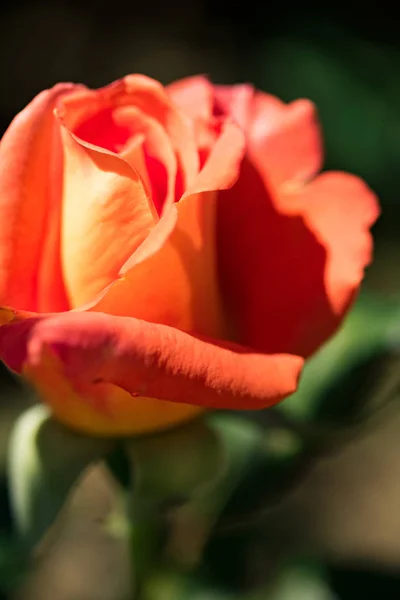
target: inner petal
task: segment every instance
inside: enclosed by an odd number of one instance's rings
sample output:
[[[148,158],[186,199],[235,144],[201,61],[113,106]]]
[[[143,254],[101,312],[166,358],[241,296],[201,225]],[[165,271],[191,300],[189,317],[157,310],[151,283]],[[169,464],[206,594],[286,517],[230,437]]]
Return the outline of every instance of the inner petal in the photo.
[[[124,120],[118,119],[118,108],[116,109],[110,107],[104,109],[78,124],[74,131],[75,135],[84,141],[89,143],[106,149],[119,154],[124,148],[127,143],[134,134],[128,120]]]

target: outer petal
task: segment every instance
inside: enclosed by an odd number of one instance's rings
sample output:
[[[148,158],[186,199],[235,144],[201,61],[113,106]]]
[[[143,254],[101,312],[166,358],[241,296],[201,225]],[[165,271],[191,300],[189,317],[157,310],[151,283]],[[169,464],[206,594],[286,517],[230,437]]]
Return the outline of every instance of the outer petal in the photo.
[[[369,229],[379,217],[380,209],[376,196],[360,178],[344,172],[325,172],[309,184],[287,193],[284,202],[288,214],[302,215],[309,229],[326,249],[326,270],[324,284],[334,313],[340,315],[346,310],[364,275],[364,269],[372,260],[373,242]]]
[[[230,115],[240,126],[246,132],[248,131],[252,113],[252,105],[255,93],[254,87],[250,84],[240,84],[231,86],[225,85],[220,85],[214,86],[214,110],[217,114]],[[274,114],[280,109],[282,102],[277,98],[271,96],[271,108],[267,123],[273,122]]]
[[[71,306],[76,307],[93,299],[103,289],[115,280],[121,267],[127,259],[141,244],[157,221],[142,180],[138,174],[124,159],[110,152],[83,142],[70,133],[66,127],[62,127],[65,161],[62,225],[62,260],[65,282]]]
[[[202,76],[192,76],[180,80],[173,83],[166,87],[167,93],[173,101],[188,116],[192,119],[201,119],[206,121],[210,120],[213,115],[214,93],[213,87],[206,77]]]
[[[219,110],[235,119],[246,133],[249,154],[256,165],[266,185],[280,186],[288,182],[303,182],[311,178],[320,170],[322,162],[322,149],[320,132],[313,103],[303,99],[286,104],[274,96],[254,91],[251,85],[240,85],[236,86],[219,86],[215,87],[216,105]]]
[[[226,334],[224,316],[221,310],[216,269],[215,216],[216,190],[226,188],[233,184],[238,175],[244,148],[243,135],[235,125],[227,124],[193,186],[188,190],[180,202],[170,208],[147,239],[121,270],[120,278],[110,286],[92,308],[97,311],[123,316],[132,316],[153,322],[166,324],[180,329],[223,338]]]
[[[0,356],[12,369],[23,370],[27,377],[34,383],[60,419],[77,428],[103,434],[138,432],[138,419],[142,418],[150,397],[177,403],[188,403],[208,408],[253,409],[271,405],[295,390],[303,362],[300,357],[285,355],[268,356],[255,353],[243,347],[228,344],[220,345],[218,341],[193,336],[178,330],[126,317],[115,317],[97,313],[68,313],[45,319],[35,319],[3,326],[0,330]],[[192,412],[187,406],[182,413],[187,418]],[[151,415],[157,418],[153,411],[156,405],[150,400]],[[147,421],[147,427],[154,429],[154,424]],[[162,403],[157,406],[162,410]]]
[[[61,84],[39,94],[13,121],[3,137],[0,146],[0,212],[1,216],[0,239],[0,301],[21,308],[33,310],[66,310],[67,306],[60,268],[60,259],[58,234],[62,184],[62,163],[58,125],[52,113],[59,99],[80,87],[69,84]]]
[[[279,201],[271,200],[258,174],[250,164],[245,163],[239,182],[232,189],[220,195],[218,219],[220,276],[224,297],[233,321],[237,327],[237,340],[262,352],[287,352],[306,356],[312,353],[337,327],[359,287],[365,266],[370,262],[372,245],[368,229],[378,216],[379,210],[375,196],[359,178],[341,173],[325,173],[310,184],[293,189],[290,194],[281,195]],[[273,205],[280,204],[280,213]],[[240,201],[243,197],[247,198],[246,203]]]

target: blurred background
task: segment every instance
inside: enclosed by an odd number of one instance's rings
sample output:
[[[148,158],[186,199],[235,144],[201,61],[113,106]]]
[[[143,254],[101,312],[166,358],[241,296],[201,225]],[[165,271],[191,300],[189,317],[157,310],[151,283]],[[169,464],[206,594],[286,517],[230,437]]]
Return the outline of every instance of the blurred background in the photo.
[[[222,0],[170,0],[166,2],[44,2],[18,0],[0,5],[0,71],[3,83],[0,98],[0,133],[4,132],[10,121],[38,92],[60,81],[82,82],[93,88],[102,86],[128,73],[141,72],[167,83],[190,74],[205,73],[216,83],[249,82],[287,101],[306,96],[317,104],[325,138],[326,168],[348,170],[363,177],[380,197],[384,213],[374,230],[376,241],[375,261],[366,278],[364,292],[346,328],[310,366],[299,393],[284,403],[278,414],[299,424],[334,420],[332,398],[339,396],[348,407],[374,390],[374,403],[387,381],[398,373],[396,321],[400,310],[400,56],[399,20],[387,0],[368,4],[349,0],[343,8],[328,8],[328,4],[296,5],[249,0],[232,3]],[[396,395],[365,428],[332,450],[311,445],[290,485],[276,476],[276,465],[287,456],[287,440],[278,437],[268,464],[256,509],[250,500],[261,473],[250,473],[228,508],[239,526],[213,539],[206,548],[207,586],[189,597],[204,600],[239,598],[285,600],[315,600],[400,599],[400,412]],[[5,476],[5,451],[12,422],[29,400],[3,370],[0,394],[0,444],[2,472],[0,491],[0,597],[27,600],[124,600],[131,597],[128,546],[125,536],[109,536],[101,521],[115,503],[118,495],[116,484],[101,466],[92,468],[74,495],[60,525],[56,542],[41,554],[30,573],[20,580],[6,541],[11,526]],[[382,360],[382,330],[393,335]],[[166,587],[165,600],[181,600],[179,593]],[[267,428],[270,417],[249,415]],[[378,338],[379,360],[374,355]]]

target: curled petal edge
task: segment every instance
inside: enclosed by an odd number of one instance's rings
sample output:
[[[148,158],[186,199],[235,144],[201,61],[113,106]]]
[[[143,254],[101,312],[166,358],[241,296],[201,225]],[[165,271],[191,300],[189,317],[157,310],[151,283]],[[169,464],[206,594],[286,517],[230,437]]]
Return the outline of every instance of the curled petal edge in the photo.
[[[128,393],[132,406],[131,415],[128,408],[124,407],[125,428],[130,428],[125,419],[131,419],[133,428],[135,419],[135,401],[152,399],[201,407],[205,409],[260,409],[274,404],[295,391],[304,362],[302,358],[294,355],[263,355],[238,345],[192,335],[170,327],[126,317],[116,317],[100,313],[66,313],[55,316],[43,317],[39,316],[20,321],[12,321],[0,328],[0,358],[12,369],[25,375],[43,395],[46,402],[59,412],[60,408],[57,399],[57,387],[45,385],[49,367],[63,376],[58,381],[69,382],[75,401],[77,393],[83,405],[89,404],[94,414],[100,412],[113,430],[113,420],[118,419],[118,402],[113,401],[113,393],[123,390]],[[63,411],[68,413],[68,399],[63,390]]]

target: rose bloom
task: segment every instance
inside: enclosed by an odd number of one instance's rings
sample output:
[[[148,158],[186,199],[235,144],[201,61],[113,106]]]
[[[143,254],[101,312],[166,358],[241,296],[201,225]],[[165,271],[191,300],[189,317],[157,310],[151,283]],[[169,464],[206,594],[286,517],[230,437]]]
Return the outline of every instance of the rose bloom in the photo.
[[[60,84],[39,94],[12,122],[0,143],[0,305],[0,357],[11,370],[22,374],[37,390],[59,420],[76,429],[98,435],[137,434],[164,428],[191,418],[207,409],[262,409],[295,392],[304,361],[336,330],[357,293],[365,266],[371,261],[372,242],[369,229],[378,216],[377,198],[359,178],[342,172],[319,173],[322,157],[320,133],[312,102],[303,99],[287,104],[248,85],[214,86],[205,77],[192,77],[166,87],[143,75],[130,75],[97,91],[76,84]]]

